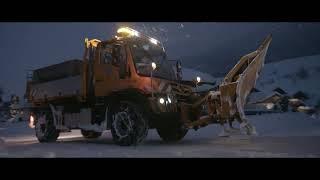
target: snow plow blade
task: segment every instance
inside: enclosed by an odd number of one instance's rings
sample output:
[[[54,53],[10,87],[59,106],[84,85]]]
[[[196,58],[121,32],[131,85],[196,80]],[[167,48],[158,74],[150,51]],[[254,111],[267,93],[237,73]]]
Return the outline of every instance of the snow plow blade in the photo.
[[[221,95],[221,111],[222,109],[221,115],[223,119],[232,119],[236,115],[241,119],[245,119],[244,106],[246,102],[247,98],[251,91],[255,86],[257,80],[264,65],[267,51],[272,39],[270,34],[263,42],[257,50],[242,57],[239,61],[233,68],[226,76],[222,82],[219,88]]]
[[[247,134],[251,134],[255,131],[253,126],[250,125],[245,116],[244,109],[244,105],[246,104],[247,98],[250,93],[255,86],[257,80],[264,65],[267,51],[272,39],[270,34],[263,42],[257,50],[246,55],[241,58],[238,62],[225,77],[221,83],[216,91],[211,91],[207,93],[205,97],[202,98],[192,105],[194,110],[205,103],[207,108],[208,114],[199,118],[198,120],[191,122],[186,123],[186,127],[191,128],[199,127],[203,127],[209,124],[214,123],[218,123],[222,125],[228,122],[230,125],[235,119],[239,122],[241,127],[247,128]]]

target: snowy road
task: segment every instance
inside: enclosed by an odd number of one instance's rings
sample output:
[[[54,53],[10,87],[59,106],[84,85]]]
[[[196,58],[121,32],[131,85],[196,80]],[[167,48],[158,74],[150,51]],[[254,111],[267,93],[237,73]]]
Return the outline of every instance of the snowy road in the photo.
[[[250,116],[251,121],[255,125],[259,135],[256,137],[249,137],[245,135],[235,135],[229,138],[224,138],[216,136],[220,130],[217,125],[211,125],[197,131],[190,130],[187,136],[180,142],[172,144],[163,143],[157,134],[154,130],[150,131],[146,141],[141,145],[134,147],[121,147],[113,144],[111,134],[107,130],[100,139],[92,140],[87,140],[81,137],[80,131],[74,131],[71,133],[62,133],[59,139],[56,143],[38,143],[34,134],[33,129],[28,129],[26,123],[0,124],[0,157],[101,157],[320,157],[320,119],[314,119],[299,113],[286,113],[284,114],[272,114],[257,116]]]

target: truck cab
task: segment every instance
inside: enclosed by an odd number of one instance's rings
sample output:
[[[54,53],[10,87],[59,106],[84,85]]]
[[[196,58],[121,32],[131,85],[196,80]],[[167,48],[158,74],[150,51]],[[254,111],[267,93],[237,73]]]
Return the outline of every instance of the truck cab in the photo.
[[[92,93],[96,96],[106,96],[115,91],[120,91],[126,89],[136,89],[147,95],[160,92],[158,86],[161,81],[176,81],[175,71],[169,62],[163,46],[155,39],[147,37],[143,37],[133,30],[129,31],[126,35],[121,29],[117,31],[123,36],[117,36],[113,39],[108,41],[99,42],[95,45],[90,42],[86,49],[84,69],[88,69],[87,74],[84,74],[85,77],[89,76],[93,79],[88,80],[88,92]],[[90,87],[89,81],[95,82],[94,87]],[[130,32],[136,35],[131,35]]]

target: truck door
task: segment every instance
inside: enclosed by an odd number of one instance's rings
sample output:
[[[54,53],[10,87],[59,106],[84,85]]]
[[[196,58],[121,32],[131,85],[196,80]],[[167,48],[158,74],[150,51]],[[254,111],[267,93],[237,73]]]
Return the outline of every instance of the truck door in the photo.
[[[118,71],[119,77],[119,79],[124,79],[128,76],[127,65],[127,58],[124,46],[119,45],[115,45],[114,50],[115,56],[117,63],[118,68],[119,66],[119,73]]]
[[[97,39],[88,40],[86,37],[85,42],[85,47],[83,69],[83,89],[84,93],[83,95],[88,98],[89,101],[92,101],[94,99],[95,95],[95,66],[97,58],[98,46],[101,41]]]
[[[100,53],[100,59],[95,65],[95,92],[97,96],[107,96],[111,92],[120,89],[123,80],[127,79],[128,75],[127,66],[127,57],[125,51],[124,46],[119,44],[107,44],[101,46]]]

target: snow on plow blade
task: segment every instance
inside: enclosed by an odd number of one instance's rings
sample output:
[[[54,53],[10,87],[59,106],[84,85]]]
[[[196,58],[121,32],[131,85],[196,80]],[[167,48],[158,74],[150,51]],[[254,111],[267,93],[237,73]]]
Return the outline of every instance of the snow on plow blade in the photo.
[[[263,42],[257,50],[242,57],[239,61],[233,68],[226,76],[219,87],[221,94],[221,111],[222,109],[221,115],[223,119],[231,119],[237,114],[239,119],[246,119],[244,112],[244,106],[246,102],[247,97],[255,86],[258,78],[260,74],[262,67],[264,66],[266,54],[272,38],[270,34]]]

